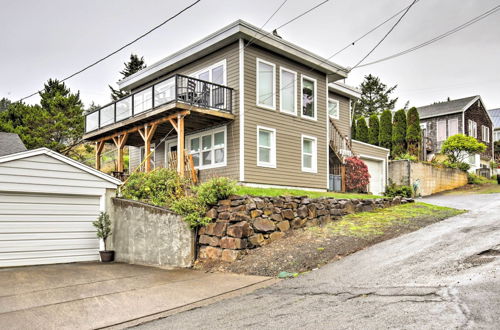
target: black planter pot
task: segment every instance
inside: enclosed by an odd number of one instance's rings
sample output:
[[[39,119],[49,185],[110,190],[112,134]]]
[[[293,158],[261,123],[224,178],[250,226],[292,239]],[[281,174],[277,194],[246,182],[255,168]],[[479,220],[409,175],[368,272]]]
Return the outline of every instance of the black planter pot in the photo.
[[[107,251],[99,251],[101,260],[101,262],[113,262],[114,260],[114,251],[110,250],[105,250]]]

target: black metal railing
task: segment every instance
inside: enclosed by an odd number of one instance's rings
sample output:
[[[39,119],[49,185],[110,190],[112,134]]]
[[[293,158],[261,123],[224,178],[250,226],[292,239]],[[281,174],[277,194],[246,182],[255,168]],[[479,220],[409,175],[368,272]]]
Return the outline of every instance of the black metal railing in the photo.
[[[226,86],[221,85],[183,75],[177,74],[111,103],[99,109],[85,115],[85,132],[88,133],[135,116],[173,102],[180,102],[203,108],[215,110],[223,112],[232,113],[232,89]]]

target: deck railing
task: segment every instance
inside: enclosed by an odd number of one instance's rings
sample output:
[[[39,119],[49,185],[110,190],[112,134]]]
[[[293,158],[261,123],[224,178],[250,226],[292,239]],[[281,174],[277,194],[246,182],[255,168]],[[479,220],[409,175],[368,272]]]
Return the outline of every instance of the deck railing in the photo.
[[[85,132],[88,133],[118,122],[122,121],[172,102],[180,102],[192,105],[197,107],[232,113],[232,89],[228,87],[210,82],[190,77],[184,75],[176,74],[153,85],[111,103],[95,111],[85,114]]]
[[[330,127],[329,131],[330,137],[330,145],[333,150],[341,162],[343,163],[345,158],[349,157],[354,155],[350,139],[342,134],[332,119],[330,119]]]

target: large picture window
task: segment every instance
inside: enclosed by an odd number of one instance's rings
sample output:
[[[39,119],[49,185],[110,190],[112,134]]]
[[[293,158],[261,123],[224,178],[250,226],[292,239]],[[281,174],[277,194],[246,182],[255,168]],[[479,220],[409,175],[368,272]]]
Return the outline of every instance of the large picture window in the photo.
[[[280,111],[296,115],[297,92],[296,83],[296,79],[297,73],[293,71],[284,68],[280,68]]]
[[[188,145],[189,153],[192,155],[195,168],[203,169],[222,166],[226,165],[227,150],[226,141],[226,132],[225,128],[202,132],[201,133],[188,137],[189,140]]]
[[[302,106],[302,116],[306,118],[316,119],[316,111],[317,103],[316,105],[317,100],[316,93],[316,80],[308,77],[302,76],[302,94],[301,98]]]
[[[317,171],[317,156],[316,158],[317,152],[317,146],[316,148],[317,138],[303,135],[302,138],[302,171],[316,173]]]
[[[256,88],[257,92],[257,105],[266,108],[274,110],[276,108],[275,103],[275,91],[276,87],[275,76],[275,65],[269,62],[259,59],[257,59],[257,84]]]
[[[268,128],[257,126],[257,165],[264,167],[276,167],[276,129]]]

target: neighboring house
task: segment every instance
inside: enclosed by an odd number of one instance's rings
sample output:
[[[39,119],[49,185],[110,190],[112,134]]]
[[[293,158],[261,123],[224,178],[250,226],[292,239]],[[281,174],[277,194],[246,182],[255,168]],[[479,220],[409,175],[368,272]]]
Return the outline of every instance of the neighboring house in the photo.
[[[440,152],[443,142],[450,136],[457,134],[464,134],[475,137],[478,141],[484,143],[487,147],[486,151],[481,154],[470,155],[468,162],[471,166],[471,171],[481,168],[489,168],[493,153],[493,141],[492,143],[493,125],[492,120],[482,101],[481,97],[478,95],[465,98],[443,102],[439,102],[418,108],[419,115],[424,138],[427,155],[427,159],[432,158],[435,154]]]
[[[242,21],[236,22],[118,82],[120,88],[133,94],[87,115],[85,140],[97,142],[96,167],[100,169],[100,156],[104,143],[115,143],[119,151],[117,169],[123,172],[122,147],[130,146],[130,169],[140,168],[148,171],[155,167],[170,166],[185,174],[184,149],[190,155],[202,181],[213,176],[227,176],[245,185],[290,187],[323,190],[329,189],[331,175],[343,176],[343,164],[346,156],[358,154],[369,162],[372,179],[369,190],[380,194],[385,186],[388,150],[350,140],[351,104],[359,95],[359,91],[335,81],[347,78],[348,70],[304,49]],[[150,161],[143,162],[150,150],[154,151]]]
[[[500,108],[496,109],[492,109],[488,111],[493,122],[493,143],[500,141]],[[500,154],[495,153],[494,156],[497,161],[500,159]]]
[[[0,132],[0,157],[24,151],[26,151],[26,147],[25,146],[18,135],[14,133],[12,133]]]

